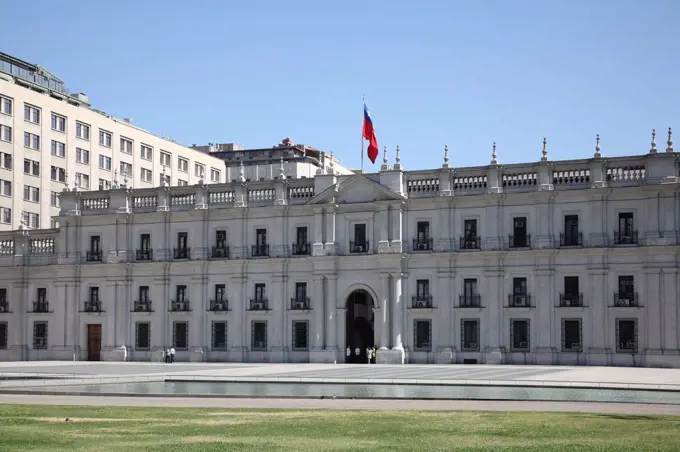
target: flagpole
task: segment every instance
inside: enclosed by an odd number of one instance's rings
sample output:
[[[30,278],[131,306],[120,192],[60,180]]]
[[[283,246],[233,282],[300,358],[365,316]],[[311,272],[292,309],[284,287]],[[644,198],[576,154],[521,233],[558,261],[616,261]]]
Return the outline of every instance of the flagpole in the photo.
[[[362,124],[361,145],[361,171],[363,174],[364,160],[364,141],[363,134],[364,114],[364,107],[365,103],[364,96],[362,93]]]

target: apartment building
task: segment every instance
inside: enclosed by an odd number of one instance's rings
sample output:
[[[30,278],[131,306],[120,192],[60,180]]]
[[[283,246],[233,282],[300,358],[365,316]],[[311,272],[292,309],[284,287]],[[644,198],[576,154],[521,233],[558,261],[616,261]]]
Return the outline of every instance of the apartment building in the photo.
[[[61,80],[41,67],[0,53],[0,230],[14,230],[23,225],[30,228],[54,228],[59,226],[51,217],[59,213],[59,193],[66,188],[77,187],[81,190],[108,190],[117,185],[125,185],[132,188],[158,187],[165,178],[169,185],[194,185],[202,181],[207,184],[225,182],[225,166],[223,160],[181,145],[169,139],[157,136],[133,124],[131,119],[118,119],[92,107],[87,96],[81,93],[69,93]]]

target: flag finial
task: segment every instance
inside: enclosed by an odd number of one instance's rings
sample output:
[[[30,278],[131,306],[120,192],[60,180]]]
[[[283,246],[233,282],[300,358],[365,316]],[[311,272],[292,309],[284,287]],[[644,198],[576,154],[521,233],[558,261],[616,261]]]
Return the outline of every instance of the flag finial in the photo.
[[[492,159],[490,163],[493,165],[497,165],[498,164],[497,160],[496,147],[496,142],[493,142],[492,149]]]
[[[601,157],[600,140],[600,136],[598,133],[596,136],[596,142],[594,158],[599,158]]]
[[[449,168],[448,146],[449,145],[445,145],[444,150],[444,162],[442,166],[444,168]]]
[[[652,131],[652,136],[651,147],[649,152],[651,153],[655,153],[657,152],[656,147],[656,132],[654,128]]]
[[[672,128],[670,126],[668,129],[668,136],[666,152],[673,152],[672,132]]]
[[[541,161],[546,161],[548,160],[547,145],[547,140],[544,136],[543,138],[543,142],[542,153]]]

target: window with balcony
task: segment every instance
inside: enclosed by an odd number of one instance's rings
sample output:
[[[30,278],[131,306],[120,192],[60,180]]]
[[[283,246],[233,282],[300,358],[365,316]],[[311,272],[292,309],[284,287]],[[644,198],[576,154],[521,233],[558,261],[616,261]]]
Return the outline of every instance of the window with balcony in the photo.
[[[132,154],[133,150],[133,141],[127,138],[121,137],[120,140],[120,148],[121,152],[123,152],[127,154]]]
[[[564,293],[560,294],[560,306],[566,307],[569,306],[583,306],[583,302],[582,295],[580,291],[579,282],[579,276],[565,276],[564,279]]]
[[[140,248],[136,250],[136,259],[139,261],[147,261],[152,259],[151,234],[140,234]]]
[[[178,232],[177,237],[177,246],[174,250],[173,257],[175,259],[189,259],[190,253],[190,249],[188,246],[188,232]]]
[[[254,297],[250,301],[250,310],[255,311],[264,310],[268,310],[268,302],[266,292],[266,283],[256,283],[254,286]]]
[[[583,246],[582,238],[582,234],[579,229],[579,220],[578,215],[565,215],[564,220],[564,232],[560,236],[560,246]]]
[[[52,112],[51,117],[51,126],[52,130],[59,132],[65,132],[66,126],[66,118],[62,116]]]
[[[0,140],[7,142],[12,142],[12,128],[9,126],[4,125],[0,125]]]
[[[36,298],[33,302],[33,312],[40,313],[45,313],[49,312],[49,309],[47,297],[47,288],[37,288],[36,293]]]
[[[135,349],[140,350],[150,350],[150,331],[151,327],[150,322],[136,322],[135,327]]]
[[[617,349],[617,353],[637,353],[638,342],[637,319],[616,319],[616,329]]]
[[[269,246],[267,242],[267,229],[256,229],[256,242],[254,246],[253,244],[252,255],[254,257],[269,257]]]
[[[186,285],[176,285],[175,298],[171,303],[171,311],[180,312],[186,312],[190,311],[190,303],[188,295],[188,290]]]
[[[618,293],[615,294],[615,306],[623,307],[638,306],[638,295],[636,291],[635,292],[634,276],[630,275],[618,276]]]
[[[429,320],[420,320],[416,319],[414,322],[414,349],[417,351],[428,351],[428,352],[432,350],[432,321],[428,319]]]
[[[638,234],[634,227],[634,214],[631,212],[626,212],[624,213],[619,213],[618,218],[618,231],[615,231],[615,243],[618,245],[629,245],[638,244]]]
[[[479,337],[480,323],[479,319],[461,319],[461,333],[462,337],[461,339],[462,349],[465,351],[480,351]]]
[[[416,294],[413,299],[412,307],[417,308],[430,308],[433,306],[431,293],[430,292],[430,281],[426,279],[418,279],[416,282]]]
[[[292,304],[291,308],[300,310],[301,309],[309,309],[309,300],[307,296],[307,282],[295,282],[295,297],[291,300]]]
[[[305,320],[294,320],[292,323],[292,328],[293,350],[298,351],[303,351],[308,350],[309,346],[309,322]]]
[[[292,248],[292,255],[310,255],[310,246],[308,236],[308,228],[305,226],[298,226],[296,229],[296,243],[293,243]]]
[[[353,224],[353,234],[354,240],[350,242],[350,253],[367,253],[369,246],[369,242],[367,238],[367,229],[365,223],[358,224]]]
[[[460,301],[459,303],[460,307],[481,307],[481,301],[480,297],[478,293],[478,282],[476,278],[467,278],[463,280],[463,293],[460,297]]]
[[[509,306],[512,307],[528,307],[530,304],[529,296],[527,286],[527,278],[521,277],[513,278],[513,291],[510,295]]]
[[[266,351],[267,347],[267,321],[251,321],[251,350],[258,351]]]
[[[229,250],[227,245],[227,241],[226,230],[217,230],[215,233],[215,245],[212,250],[212,258],[229,258]]]
[[[562,319],[562,351],[567,352],[582,352],[583,349],[581,335],[582,337],[581,319]]]
[[[89,249],[86,254],[86,258],[88,262],[102,261],[101,239],[99,235],[91,235],[90,238],[90,242]]]
[[[480,247],[477,225],[477,219],[468,219],[464,221],[464,234],[460,241],[460,249],[479,249]]]
[[[216,284],[214,288],[214,291],[215,301],[222,302],[226,301],[226,285],[224,284]]]
[[[177,285],[176,288],[176,301],[180,301],[181,302],[186,300],[187,298],[187,286],[185,285]]]
[[[24,117],[25,121],[30,122],[36,124],[40,124],[41,110],[37,107],[25,103],[24,112]]]
[[[509,238],[509,243],[511,248],[524,248],[529,247],[529,236],[527,232],[527,221],[526,217],[514,217],[513,220],[513,234]]]
[[[90,286],[89,289],[89,300],[86,300],[84,310],[86,312],[102,312],[102,302],[100,298],[100,291],[98,286]]]
[[[511,319],[511,336],[510,340],[512,348],[512,351],[528,351],[530,348],[530,321],[527,319]]]
[[[188,350],[188,322],[184,321],[174,321],[173,324],[173,345],[176,350]]]
[[[39,350],[48,348],[48,321],[35,321],[33,325],[33,349]]]
[[[9,311],[9,308],[8,293],[6,288],[0,288],[0,313],[4,313]]]
[[[138,312],[152,312],[152,301],[150,297],[150,286],[139,286],[138,293],[138,300],[134,302],[134,307],[133,311]]]
[[[227,350],[227,321],[212,321],[211,344],[211,348],[214,350]]]
[[[80,122],[76,122],[76,137],[85,140],[89,141],[90,137],[90,126],[86,124]]]
[[[433,248],[433,240],[430,235],[430,221],[419,221],[416,225],[416,238],[414,239],[413,248],[414,251],[431,251]]]

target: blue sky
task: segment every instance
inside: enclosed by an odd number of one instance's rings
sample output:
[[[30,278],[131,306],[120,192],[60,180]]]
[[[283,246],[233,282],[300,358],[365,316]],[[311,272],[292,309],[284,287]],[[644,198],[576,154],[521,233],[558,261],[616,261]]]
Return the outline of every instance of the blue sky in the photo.
[[[585,0],[353,1],[176,1],[172,0],[62,1],[31,0],[31,8],[18,1],[3,3],[0,50],[45,67],[63,79],[70,90],[87,92],[95,107],[119,117],[132,117],[136,124],[182,143],[235,142],[248,147],[268,147],[285,138],[335,152],[346,166],[359,167],[361,145],[362,93],[371,111],[381,148],[387,144],[391,162],[398,143],[406,170],[441,166],[444,144],[448,144],[453,167],[488,164],[493,140],[497,142],[499,163],[538,161],[543,136],[547,137],[550,160],[591,157],[596,133],[602,136],[602,153],[608,157],[648,152],[652,128],[657,128],[659,147],[665,147],[667,127],[676,126],[680,149],[680,40],[676,31],[680,21],[679,0]]]

